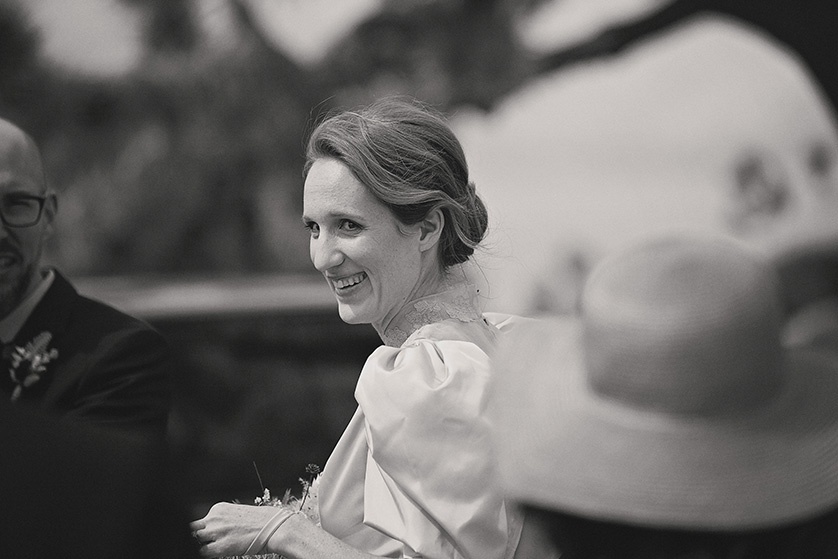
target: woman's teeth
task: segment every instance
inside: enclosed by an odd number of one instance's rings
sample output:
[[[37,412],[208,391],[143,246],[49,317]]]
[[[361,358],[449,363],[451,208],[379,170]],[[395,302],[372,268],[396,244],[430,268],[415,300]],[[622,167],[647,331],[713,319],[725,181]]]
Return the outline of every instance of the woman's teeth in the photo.
[[[361,282],[366,278],[366,274],[363,272],[344,278],[335,281],[335,286],[339,289],[343,289],[357,284]]]

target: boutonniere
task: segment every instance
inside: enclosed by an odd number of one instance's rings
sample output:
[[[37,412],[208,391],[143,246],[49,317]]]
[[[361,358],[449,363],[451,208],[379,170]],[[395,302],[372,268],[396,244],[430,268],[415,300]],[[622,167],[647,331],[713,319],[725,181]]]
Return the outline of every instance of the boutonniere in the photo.
[[[12,380],[16,385],[11,397],[11,401],[15,401],[20,398],[23,389],[31,386],[39,380],[46,369],[46,365],[58,356],[58,352],[56,348],[48,349],[48,345],[52,338],[52,334],[45,331],[36,336],[32,341],[27,343],[24,347],[16,346],[11,355],[11,363],[9,371]]]

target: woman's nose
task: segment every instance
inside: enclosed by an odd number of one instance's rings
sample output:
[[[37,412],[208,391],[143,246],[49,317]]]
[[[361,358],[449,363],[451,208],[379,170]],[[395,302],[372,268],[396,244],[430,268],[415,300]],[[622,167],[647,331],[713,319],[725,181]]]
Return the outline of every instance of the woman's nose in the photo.
[[[310,247],[310,256],[313,264],[318,271],[323,272],[339,265],[343,262],[344,256],[342,252],[337,245],[334,237],[325,236],[323,234],[317,239],[312,239]]]

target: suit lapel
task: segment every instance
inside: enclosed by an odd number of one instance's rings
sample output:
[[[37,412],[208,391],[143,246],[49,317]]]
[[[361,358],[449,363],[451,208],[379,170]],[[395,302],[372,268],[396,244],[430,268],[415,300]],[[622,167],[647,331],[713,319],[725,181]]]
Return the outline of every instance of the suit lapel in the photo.
[[[78,295],[74,287],[58,271],[54,270],[55,277],[52,284],[23,325],[13,341],[13,347],[19,347],[24,348],[38,336],[45,332],[51,335],[52,340],[60,339],[62,334],[66,331],[73,306]],[[57,358],[46,365],[46,369],[36,383],[25,389],[23,397],[41,397],[53,380],[55,371],[62,356],[60,352]],[[5,371],[3,383],[4,387],[14,388],[9,374]],[[50,341],[48,348],[53,348],[56,342]],[[20,364],[20,367],[28,366],[28,362]]]
[[[54,270],[55,277],[52,284],[42,299],[37,305],[18,333],[14,340],[15,344],[20,346],[29,342],[42,332],[47,331],[55,337],[66,330],[69,319],[77,294],[75,288],[58,271]]]

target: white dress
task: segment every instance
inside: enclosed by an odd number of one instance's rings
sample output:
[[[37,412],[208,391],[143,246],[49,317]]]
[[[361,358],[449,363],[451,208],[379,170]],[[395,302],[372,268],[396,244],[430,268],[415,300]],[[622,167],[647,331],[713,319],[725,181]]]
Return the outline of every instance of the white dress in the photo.
[[[468,284],[461,284],[443,292],[412,302],[384,335],[387,345],[377,348],[364,364],[355,392],[358,408],[328,461],[320,479],[318,503],[322,528],[354,547],[374,555],[390,557],[423,557],[437,559],[507,559],[513,556],[521,531],[521,513],[503,499],[494,481],[495,469],[491,445],[491,425],[485,414],[492,376],[489,358],[498,337],[515,319],[498,315],[482,315],[475,306]]]

